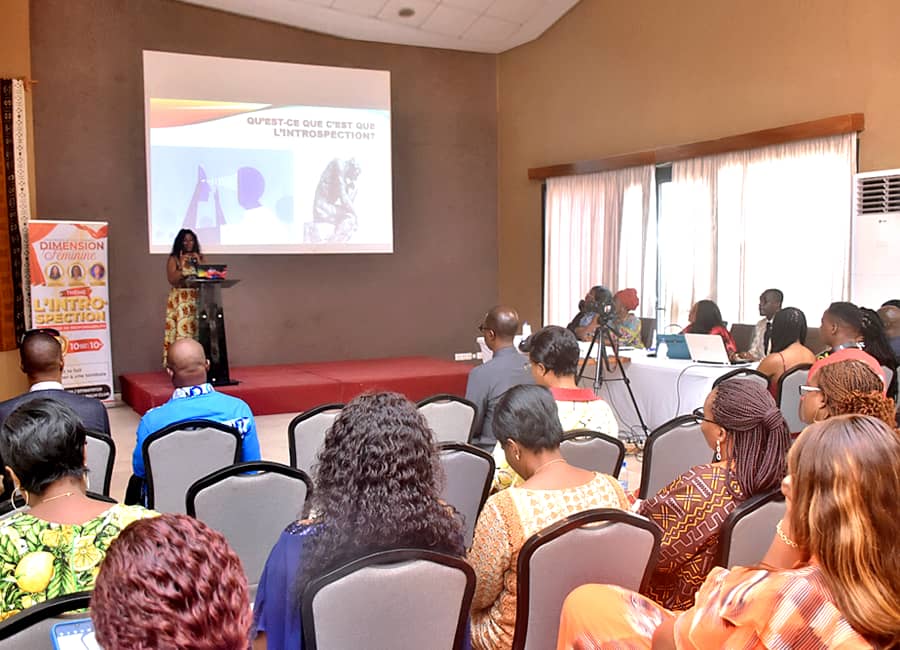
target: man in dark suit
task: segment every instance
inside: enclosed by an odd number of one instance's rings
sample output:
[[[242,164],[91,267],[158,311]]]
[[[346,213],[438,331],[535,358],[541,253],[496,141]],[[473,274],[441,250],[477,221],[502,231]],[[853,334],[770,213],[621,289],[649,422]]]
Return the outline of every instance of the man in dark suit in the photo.
[[[51,398],[65,403],[79,416],[87,429],[94,432],[110,436],[110,428],[107,410],[101,401],[65,391],[61,382],[64,365],[64,359],[59,341],[47,331],[35,330],[26,333],[20,346],[20,359],[21,369],[27,376],[30,387],[29,391],[0,403],[0,425],[9,414],[23,402],[40,397]]]

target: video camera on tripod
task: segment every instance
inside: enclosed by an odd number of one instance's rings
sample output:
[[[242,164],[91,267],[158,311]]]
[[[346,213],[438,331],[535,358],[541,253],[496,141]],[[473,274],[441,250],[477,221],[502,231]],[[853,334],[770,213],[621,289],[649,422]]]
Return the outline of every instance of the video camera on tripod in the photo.
[[[582,299],[578,304],[579,311],[584,314],[593,314],[597,316],[597,324],[608,328],[612,326],[616,316],[612,292],[601,286],[593,288],[589,294],[594,300]]]

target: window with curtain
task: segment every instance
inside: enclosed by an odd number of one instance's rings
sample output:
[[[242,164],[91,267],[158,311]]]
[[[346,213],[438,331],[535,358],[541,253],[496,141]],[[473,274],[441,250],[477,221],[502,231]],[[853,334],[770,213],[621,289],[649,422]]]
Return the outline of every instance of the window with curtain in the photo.
[[[767,288],[779,288],[785,293],[785,305],[803,309],[811,326],[817,325],[822,312],[831,301],[845,299],[848,294],[852,199],[852,179],[855,172],[856,135],[848,134],[677,162],[672,164],[672,181],[660,189],[659,232],[660,303],[666,322],[685,325],[691,304],[706,297],[718,302],[725,321],[751,323],[758,321],[758,296]]]
[[[607,172],[547,179],[545,217],[544,323],[566,325],[577,311],[577,303],[593,285],[603,285],[614,291],[627,287],[638,289],[642,310],[652,313],[655,300],[655,264],[647,251],[655,251],[655,216],[653,173],[653,166],[648,165]]]

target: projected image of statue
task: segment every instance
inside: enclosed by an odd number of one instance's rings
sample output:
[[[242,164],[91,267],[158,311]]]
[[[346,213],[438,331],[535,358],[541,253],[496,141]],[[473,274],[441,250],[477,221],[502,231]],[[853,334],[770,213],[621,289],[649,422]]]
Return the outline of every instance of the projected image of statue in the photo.
[[[357,189],[357,180],[361,172],[360,167],[354,158],[343,160],[335,158],[326,167],[322,173],[315,194],[313,209],[313,222],[305,225],[304,240],[308,243],[333,242],[347,242],[357,229],[358,218],[353,205],[356,197]]]

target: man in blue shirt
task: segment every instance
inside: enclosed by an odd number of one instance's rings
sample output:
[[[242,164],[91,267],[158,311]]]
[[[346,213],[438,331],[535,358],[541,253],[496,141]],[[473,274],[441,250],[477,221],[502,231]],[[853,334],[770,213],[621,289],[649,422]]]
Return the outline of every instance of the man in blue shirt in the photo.
[[[132,462],[134,475],[129,484],[126,503],[138,502],[138,488],[142,496],[145,492],[145,471],[142,453],[142,446],[145,439],[155,432],[172,424],[194,419],[206,419],[235,427],[242,436],[241,461],[261,460],[260,451],[255,422],[249,406],[238,398],[217,392],[206,380],[209,362],[200,343],[193,339],[179,339],[169,347],[166,370],[170,377],[175,390],[170,400],[161,406],[151,409],[142,417],[138,427]]]

